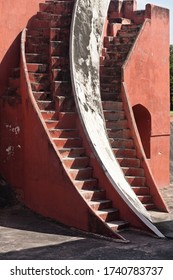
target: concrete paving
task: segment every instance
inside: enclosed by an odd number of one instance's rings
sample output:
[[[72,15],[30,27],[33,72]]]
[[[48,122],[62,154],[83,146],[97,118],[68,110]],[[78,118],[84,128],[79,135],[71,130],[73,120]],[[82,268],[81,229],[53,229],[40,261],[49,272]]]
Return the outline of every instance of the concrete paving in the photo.
[[[7,260],[11,259],[16,260],[35,260],[39,259],[60,260],[104,260],[131,260],[135,259],[140,260],[155,260],[164,259],[173,260],[173,185],[169,188],[161,191],[166,200],[170,210],[170,214],[154,212],[150,212],[154,221],[157,226],[166,237],[165,239],[159,239],[141,232],[126,232],[126,237],[130,242],[124,243],[106,239],[99,236],[92,236],[76,230],[65,227],[34,213],[25,207],[19,204],[6,208],[0,210],[0,260]]]

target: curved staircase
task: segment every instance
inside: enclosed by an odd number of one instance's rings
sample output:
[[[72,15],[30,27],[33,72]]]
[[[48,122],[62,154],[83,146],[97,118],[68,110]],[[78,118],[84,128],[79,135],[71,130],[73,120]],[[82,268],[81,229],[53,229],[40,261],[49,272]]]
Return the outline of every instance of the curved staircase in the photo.
[[[53,148],[54,153],[63,170],[64,182],[69,180],[71,186],[79,196],[81,204],[85,205],[87,225],[78,228],[125,240],[120,231],[130,228],[138,228],[152,232],[160,237],[164,237],[145,216],[140,219],[140,215],[136,215],[125,200],[123,201],[116,189],[111,185],[111,181],[106,177],[106,173],[99,161],[95,165],[93,160],[94,154],[87,137],[81,123],[81,118],[75,96],[75,92],[72,86],[69,51],[71,22],[74,16],[74,3],[79,1],[69,0],[62,1],[46,1],[40,4],[40,10],[29,23],[27,30],[22,31],[22,55],[23,69],[26,81],[27,95],[42,126],[44,134],[48,136],[49,145]],[[152,209],[156,206],[152,198],[149,187],[146,183],[145,173],[137,153],[121,95],[121,74],[123,65],[140,29],[140,25],[136,25],[127,19],[118,19],[110,18],[108,26],[108,33],[104,38],[100,69],[101,98],[107,133],[113,152],[120,165],[125,177],[137,197],[134,194],[137,206],[142,203],[141,208]],[[15,75],[10,83],[15,84]],[[69,204],[70,200],[62,202]]]

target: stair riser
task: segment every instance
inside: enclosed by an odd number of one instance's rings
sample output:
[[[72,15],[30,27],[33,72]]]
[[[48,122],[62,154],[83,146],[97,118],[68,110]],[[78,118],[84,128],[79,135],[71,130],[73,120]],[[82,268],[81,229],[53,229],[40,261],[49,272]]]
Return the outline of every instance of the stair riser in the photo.
[[[104,111],[105,120],[117,120],[124,119],[125,118],[125,114],[124,111],[112,112],[108,112]]]
[[[55,103],[53,102],[44,101],[40,101],[36,104],[38,104],[40,110],[54,110],[55,106]]]
[[[42,38],[42,42],[47,42],[48,44],[49,40],[49,36],[50,32],[49,27],[41,29],[28,29],[26,35],[27,33],[27,38],[30,37],[32,37],[32,40],[36,40],[38,42],[37,40],[41,40],[39,39]]]
[[[50,31],[50,40],[53,41],[62,41],[68,43],[69,41],[70,32],[69,29],[65,28],[60,28],[62,29],[58,28],[51,28]]]
[[[134,147],[133,140],[129,139],[124,139],[126,140],[120,139],[115,139],[117,140],[113,139],[109,139],[109,140],[111,144],[112,148],[132,148]]]
[[[42,63],[44,64],[48,62],[48,56],[47,56],[43,54],[32,54],[34,53],[30,54],[29,53],[27,54],[26,52],[26,59],[27,63],[38,63],[42,64]]]
[[[52,70],[52,76],[53,80],[60,81],[69,81],[71,77],[70,76],[70,71],[66,70],[67,71],[60,69],[56,69]]]
[[[54,95],[60,96],[58,95],[62,96],[65,95],[63,96],[71,95],[72,93],[72,88],[70,82],[58,81],[57,81],[53,83],[53,91]]]
[[[58,16],[44,13],[40,13],[38,16],[38,18],[34,20],[32,24],[32,28],[38,29],[41,28],[49,28],[47,27],[55,28],[66,27],[70,27],[71,21],[71,16],[66,16],[60,15]]]
[[[112,110],[119,111],[123,110],[123,103],[121,102],[104,101],[102,103],[103,110]]]
[[[55,69],[56,68],[57,68],[64,67],[62,66],[68,67],[69,63],[69,59],[67,55],[66,57],[52,57],[51,60],[51,67]]]
[[[108,137],[113,138],[122,138],[126,139],[130,138],[131,134],[129,129],[121,129],[123,130],[112,131],[114,130],[107,131],[108,135]]]
[[[63,148],[67,147],[65,148],[69,147],[71,148],[76,147],[82,147],[82,140],[80,139],[63,139],[59,138],[59,139],[54,140],[54,142],[58,148]]]
[[[56,2],[53,4],[52,5],[47,3],[40,3],[39,8],[40,6],[40,11],[42,12],[46,12],[55,14],[59,14],[60,15],[65,14],[72,13],[74,5],[75,4],[71,1],[64,1],[62,2]]]
[[[50,48],[50,54],[53,56],[60,56],[65,57],[63,56],[68,56],[69,52],[69,46],[65,44],[63,43],[65,42],[52,42]]]
[[[109,129],[127,129],[128,127],[128,123],[126,119],[124,120],[112,121],[108,121],[107,119],[106,124],[106,128]]]
[[[131,167],[127,168],[122,168],[123,172],[125,176],[144,176],[144,170],[140,168],[136,168]]]
[[[110,84],[104,83],[106,84],[101,84],[101,94],[102,92],[104,93],[108,93],[113,92],[111,93],[118,92],[120,93],[121,91],[121,84],[120,82],[116,84]]]
[[[76,130],[60,130],[56,129],[58,130],[51,130],[49,131],[51,136],[54,138],[59,138],[57,137],[64,138],[76,138],[78,135],[78,131]]]
[[[120,77],[119,73],[117,76],[116,72],[114,76],[110,75],[112,76],[105,76],[101,75],[100,80],[101,83],[109,83],[107,84],[112,83],[113,83],[113,84],[118,82]]]
[[[42,111],[42,116],[44,119],[45,120],[52,120],[57,118],[57,113],[56,112],[48,111],[44,111],[43,113]],[[49,128],[49,125],[48,126]]]
[[[119,217],[119,212],[117,211],[114,212],[106,213],[99,214],[100,218],[105,222],[109,222],[115,220],[117,220]]]
[[[145,187],[132,187],[132,188],[136,195],[148,195],[150,193],[149,188]]]
[[[42,44],[44,43],[38,44],[34,44],[33,42],[31,43],[27,42],[26,47],[26,53],[34,53],[41,54],[45,53],[43,54],[48,55],[49,53],[49,45],[47,44]]]
[[[37,82],[38,83],[46,83],[44,82],[49,83],[49,76],[47,74],[37,73],[29,73],[29,77],[31,84],[33,81],[33,83]]]
[[[82,157],[79,159],[80,158],[76,159],[64,159],[64,163],[68,169],[69,168],[75,169],[78,168],[83,168],[88,167],[89,163],[89,158],[82,158]]]
[[[152,199],[151,196],[147,196],[143,195],[144,196],[138,196],[138,197],[141,202],[141,203],[145,204],[146,203],[152,203]]]
[[[57,96],[56,101],[56,107],[57,111],[64,112],[74,112],[76,107],[75,104],[75,102],[73,96],[68,98],[64,97],[60,96],[62,97]]]
[[[48,66],[45,64],[27,64],[27,66],[28,72],[37,73],[46,73],[48,70]]]
[[[75,157],[84,156],[85,154],[85,149],[83,148],[74,149],[72,148],[73,149],[68,150],[70,149],[60,149],[59,152],[61,154],[62,158],[71,157]],[[86,187],[86,189],[89,184],[90,186],[90,183],[81,181],[80,183],[79,181],[77,186],[80,188]]]
[[[117,159],[119,163],[122,167],[140,167],[140,160],[131,158],[130,159],[124,158],[119,159],[121,158],[117,158]]]
[[[133,158],[136,157],[136,150],[134,149],[113,149],[113,151],[116,157]]]
[[[50,101],[51,96],[50,92],[33,92],[33,94],[35,98],[37,101],[44,100],[48,100],[49,99]]]
[[[109,100],[114,101],[121,101],[121,99],[120,92],[109,93],[105,92],[101,92],[101,97],[102,101],[111,101]]]
[[[142,177],[126,177],[127,180],[131,186],[144,186],[145,185],[145,181],[146,181],[144,177],[140,178]]]
[[[94,200],[98,200],[105,199],[105,191],[92,191],[94,192],[90,191],[84,191],[86,192],[82,192],[83,197],[87,200],[92,200],[90,201]]]
[[[92,178],[92,174],[93,170],[91,169],[86,169],[82,170],[76,170],[70,171],[70,175],[73,180],[82,180]]]
[[[48,81],[47,80],[47,84],[46,82],[44,83],[31,82],[31,87],[33,91],[37,92],[42,91],[40,92],[45,91],[47,91],[45,92],[49,91],[50,87],[50,85]]]
[[[111,208],[112,206],[112,202],[111,201],[107,201],[105,202],[99,202],[101,203],[96,202],[95,204],[91,203],[93,204],[90,204],[93,210],[97,211],[98,210],[102,210],[107,208]]]

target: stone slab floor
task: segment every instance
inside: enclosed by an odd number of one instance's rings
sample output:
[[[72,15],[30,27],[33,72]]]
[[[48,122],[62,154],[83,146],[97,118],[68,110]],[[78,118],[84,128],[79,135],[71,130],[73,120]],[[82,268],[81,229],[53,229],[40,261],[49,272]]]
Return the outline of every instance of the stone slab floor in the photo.
[[[162,193],[167,202],[170,212],[169,214],[163,213],[151,212],[154,222],[166,237],[165,239],[159,239],[152,236],[137,232],[127,232],[126,236],[129,242],[124,243],[106,239],[98,236],[89,235],[70,228],[67,228],[34,213],[20,204],[4,209],[0,209],[0,260],[7,260],[11,259],[16,260],[35,260],[39,259],[60,260],[117,260],[115,259],[124,260],[155,260],[164,259],[173,260],[173,185],[170,188],[162,190]]]

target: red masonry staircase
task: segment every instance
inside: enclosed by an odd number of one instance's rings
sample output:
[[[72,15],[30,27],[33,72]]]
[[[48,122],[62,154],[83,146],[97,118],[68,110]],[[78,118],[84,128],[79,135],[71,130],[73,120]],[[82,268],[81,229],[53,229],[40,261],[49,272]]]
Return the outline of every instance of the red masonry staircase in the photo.
[[[71,0],[65,0],[63,1],[46,1],[40,4],[40,10],[32,19],[29,24],[27,29],[23,31],[21,48],[22,58],[22,65],[24,72],[20,79],[25,79],[26,83],[27,95],[44,130],[44,134],[48,136],[49,144],[53,149],[58,161],[63,169],[64,183],[69,179],[71,185],[80,198],[81,205],[85,205],[87,218],[83,218],[89,222],[86,226],[78,228],[121,239],[124,239],[121,234],[122,230],[133,228],[139,228],[147,231],[152,232],[151,228],[148,229],[135,215],[121,199],[114,189],[113,196],[112,194],[110,184],[106,181],[104,173],[100,171],[99,162],[94,166],[93,154],[85,137],[80,121],[77,110],[71,83],[69,55],[70,28],[75,1]],[[109,18],[107,33],[104,38],[101,58],[100,71],[101,97],[107,132],[112,149],[124,173],[126,179],[137,196],[147,210],[158,208],[150,192],[150,188],[147,184],[144,170],[138,157],[131,130],[128,124],[127,112],[125,111],[121,94],[121,79],[122,67],[135,41],[141,26],[134,23],[126,19]],[[19,69],[15,69],[9,92],[17,92],[19,89]],[[69,222],[69,225],[73,226],[73,222]],[[67,205],[71,202],[67,200]],[[34,205],[33,209],[38,209]],[[113,31],[118,28],[117,32]]]

